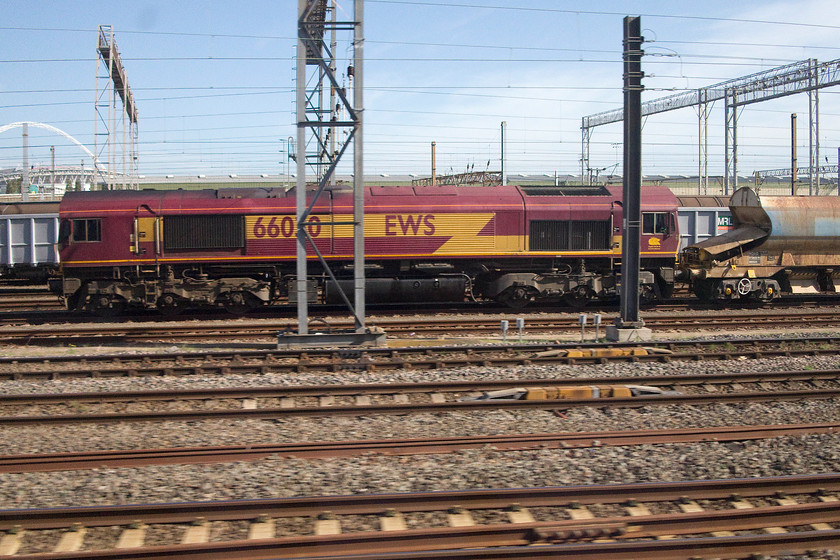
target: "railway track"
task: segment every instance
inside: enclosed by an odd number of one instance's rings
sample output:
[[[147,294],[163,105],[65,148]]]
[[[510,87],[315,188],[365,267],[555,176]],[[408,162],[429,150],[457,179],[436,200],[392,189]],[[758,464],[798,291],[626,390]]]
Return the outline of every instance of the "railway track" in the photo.
[[[66,534],[51,553],[24,555],[26,559],[107,558],[284,558],[303,557],[408,558],[625,558],[672,558],[692,554],[713,554],[724,557],[836,547],[840,540],[840,532],[831,525],[840,522],[840,474],[827,474],[768,478],[509,489],[468,490],[449,492],[308,497],[261,500],[18,510],[0,510],[0,530],[8,531],[4,544],[10,548],[30,532],[60,529]],[[135,548],[80,551],[86,532],[113,526],[121,527],[119,543],[132,539]],[[247,539],[209,543],[207,524],[239,520],[249,523]],[[176,543],[143,547],[146,532],[157,524],[176,525]],[[277,537],[278,527],[291,518],[308,518],[308,527],[291,536]],[[367,517],[374,529],[342,533],[342,525],[354,517]],[[445,521],[444,526],[429,526],[429,513]],[[426,523],[417,524],[418,514],[426,514]]]
[[[0,407],[16,410],[16,414],[0,416],[0,426],[163,421],[189,421],[213,419],[269,419],[303,417],[460,412],[501,409],[516,410],[565,410],[584,407],[627,407],[712,404],[840,399],[840,370],[735,374],[591,378],[483,381],[439,383],[380,384],[341,386],[334,385],[203,390],[27,395],[9,395],[0,397]],[[481,392],[515,388],[567,387],[611,387],[625,384],[666,387],[674,391],[652,395],[550,399],[537,393],[520,400],[510,398],[475,399]],[[134,411],[129,404],[144,403],[179,403],[175,411],[159,404]],[[104,403],[95,410],[80,414],[67,412],[90,403]],[[761,390],[746,391],[748,383]],[[203,401],[211,402],[215,408],[204,406]],[[183,402],[199,403],[187,407]],[[223,399],[234,401],[225,406]]]
[[[64,309],[64,305],[57,296],[49,294],[44,294],[38,292],[30,294],[18,294],[12,295],[0,293],[0,311],[15,311],[26,310],[33,311],[56,310]]]
[[[104,468],[133,468],[150,465],[205,463],[255,460],[274,455],[302,458],[345,457],[374,454],[395,455],[436,454],[491,446],[496,450],[515,451],[534,449],[561,449],[601,446],[621,446],[712,441],[716,442],[739,441],[821,433],[834,433],[840,430],[840,423],[796,424],[647,430],[498,435],[488,436],[319,442],[276,444],[253,444],[238,446],[218,446],[99,451],[71,453],[0,455],[0,473],[44,472]]]
[[[241,340],[276,340],[278,333],[297,331],[297,322],[292,319],[238,319],[222,321],[115,323],[87,323],[7,326],[0,328],[0,334],[7,342],[44,343],[121,341],[138,343],[167,341],[176,342],[214,340],[221,338]],[[840,326],[840,310],[810,310],[804,311],[730,313],[710,315],[657,313],[645,317],[645,324],[651,328],[672,331],[704,329],[747,329],[752,332],[766,328],[779,329],[806,325],[814,329]],[[372,318],[369,323],[384,329],[390,338],[446,335],[448,337],[469,336],[489,336],[500,337],[499,317],[425,317]],[[580,332],[579,314],[565,314],[554,316],[530,316],[526,317],[525,332],[529,335]],[[312,332],[345,331],[353,327],[352,321],[337,319],[325,324],[312,325]],[[615,316],[611,314],[603,317],[603,324],[610,324]]]
[[[634,343],[596,344],[559,343],[479,345],[351,349],[323,349],[314,348],[279,350],[274,349],[254,350],[246,348],[220,351],[192,352],[177,351],[142,355],[119,354],[103,355],[0,358],[0,379],[28,380],[99,377],[220,374],[255,374],[301,372],[380,371],[398,369],[434,369],[480,365],[505,367],[541,364],[577,364],[617,362],[654,362],[747,359],[775,357],[834,355],[840,347],[840,337],[817,336],[813,337],[750,338],[729,340],[702,340],[655,342],[642,347]]]

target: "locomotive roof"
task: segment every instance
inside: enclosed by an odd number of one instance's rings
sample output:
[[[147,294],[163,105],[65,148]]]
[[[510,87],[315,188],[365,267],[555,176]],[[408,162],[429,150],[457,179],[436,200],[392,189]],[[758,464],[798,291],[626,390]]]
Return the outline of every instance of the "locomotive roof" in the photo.
[[[165,190],[150,189],[79,192],[67,192],[61,204],[64,209],[84,209],[130,207],[145,204],[154,205],[167,203],[167,205],[191,202],[220,200],[235,201],[278,199],[295,200],[295,189],[286,190],[281,188],[231,188],[233,189]],[[480,186],[400,186],[366,187],[370,195],[375,197],[400,196],[448,197],[453,196],[485,198],[489,196],[525,198],[540,197],[577,198],[602,197],[620,200],[622,196],[622,187],[617,185],[601,186],[520,187],[512,185]],[[648,204],[675,205],[677,199],[666,186],[643,186],[642,195]],[[344,187],[332,186],[325,189],[335,195],[349,195],[353,191]]]

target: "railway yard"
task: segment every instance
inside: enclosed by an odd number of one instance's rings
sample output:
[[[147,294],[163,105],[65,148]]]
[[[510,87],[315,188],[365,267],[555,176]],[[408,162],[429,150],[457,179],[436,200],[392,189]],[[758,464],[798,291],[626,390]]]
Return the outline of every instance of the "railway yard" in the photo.
[[[21,165],[8,144],[0,173],[0,557],[21,560],[494,560],[840,560],[840,152],[829,90],[821,128],[819,90],[840,85],[840,60],[818,60],[837,41],[831,2],[709,3],[691,8],[641,3],[645,16],[625,16],[621,57],[607,44],[620,8],[543,2],[454,3],[377,0],[365,16],[364,1],[297,0],[297,34],[289,33],[292,3],[214,4],[196,12],[176,3],[108,3],[85,11],[65,1],[50,10],[12,9],[6,19],[12,89],[2,90],[8,130],[21,129]],[[110,25],[98,25],[95,92],[76,83],[94,50],[76,50],[91,12],[127,25],[123,58]],[[654,123],[659,114],[688,108],[697,116]],[[95,121],[75,113],[95,99]],[[132,73],[141,112],[128,85],[126,66]],[[725,127],[710,143],[709,122]]]
[[[578,311],[560,308],[534,312],[486,309],[375,310],[369,322],[386,330],[388,347],[359,349],[313,348],[277,349],[276,334],[293,324],[289,311],[271,310],[225,320],[214,314],[185,316],[179,321],[141,313],[119,319],[80,317],[46,309],[47,295],[17,287],[0,294],[32,303],[0,313],[4,358],[0,359],[0,426],[4,442],[0,465],[0,554],[23,558],[640,558],[839,558],[840,544],[840,452],[836,407],[840,398],[839,309],[830,301],[719,308],[679,300],[643,312],[656,337],[649,344],[596,342],[591,317],[582,342]],[[525,317],[525,331],[501,334],[498,320]],[[325,311],[312,324],[325,329],[344,325]],[[583,310],[609,321],[617,314],[609,306]]]

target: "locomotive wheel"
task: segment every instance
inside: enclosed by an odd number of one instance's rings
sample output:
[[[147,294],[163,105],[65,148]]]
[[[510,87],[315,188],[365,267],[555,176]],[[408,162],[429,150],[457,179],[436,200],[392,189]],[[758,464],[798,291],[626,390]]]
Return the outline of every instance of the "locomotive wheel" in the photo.
[[[227,312],[238,315],[244,314],[254,309],[256,305],[251,294],[244,292],[229,292],[222,297],[221,302]]]
[[[651,305],[657,302],[661,298],[658,293],[658,287],[655,285],[644,285],[640,286],[639,293],[639,300],[641,305]]]
[[[564,296],[564,302],[573,309],[581,309],[587,305],[592,298],[592,294],[588,287],[583,286],[579,286],[571,291]]]
[[[497,298],[500,302],[514,309],[521,309],[527,306],[532,300],[535,293],[534,289],[526,286],[511,286],[502,292]]]
[[[123,314],[127,305],[126,300],[120,296],[103,294],[91,296],[90,308],[93,313],[99,317],[108,318],[115,317]]]
[[[184,301],[179,297],[174,294],[169,293],[165,293],[156,301],[156,307],[159,313],[168,316],[174,316],[180,314],[185,309]]]

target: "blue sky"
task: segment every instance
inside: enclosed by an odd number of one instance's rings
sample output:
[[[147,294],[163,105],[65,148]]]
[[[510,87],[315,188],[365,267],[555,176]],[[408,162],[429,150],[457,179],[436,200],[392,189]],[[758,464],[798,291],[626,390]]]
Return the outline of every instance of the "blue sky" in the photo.
[[[365,5],[365,174],[430,174],[430,142],[436,142],[438,173],[499,167],[500,121],[507,121],[509,173],[579,173],[581,117],[622,106],[622,16],[640,14],[646,43],[644,101],[769,69],[806,58],[828,61],[840,58],[840,4],[836,0],[708,2],[598,2],[534,0],[462,0],[456,1],[366,0]],[[0,55],[0,126],[21,121],[43,122],[64,130],[93,150],[97,69],[96,41],[98,25],[112,25],[139,112],[139,169],[145,175],[279,174],[286,171],[286,138],[294,135],[294,58],[297,0],[233,2],[139,1],[132,2],[3,0],[3,49]],[[745,108],[738,118],[739,174],[789,166],[790,113],[798,112],[800,165],[808,165],[808,97],[802,94]],[[692,108],[646,118],[643,131],[643,173],[648,174],[697,174],[698,118]],[[62,137],[37,128],[30,131],[30,165],[49,165],[50,145],[56,146],[56,164],[92,164],[82,151]],[[840,140],[840,113],[836,87],[820,91],[820,141],[824,155],[835,164]],[[591,164],[609,174],[621,160],[621,123],[597,128],[592,137]],[[723,105],[713,107],[709,130],[711,175],[723,171]],[[0,134],[0,168],[21,166],[20,128]],[[353,0],[339,0],[339,20],[352,18]],[[337,51],[348,61],[352,51],[344,40]]]

